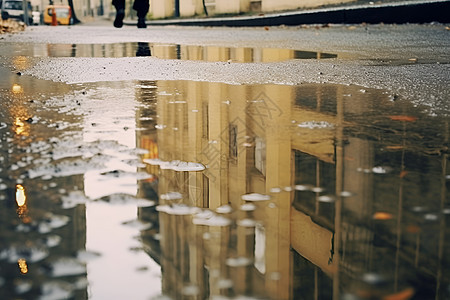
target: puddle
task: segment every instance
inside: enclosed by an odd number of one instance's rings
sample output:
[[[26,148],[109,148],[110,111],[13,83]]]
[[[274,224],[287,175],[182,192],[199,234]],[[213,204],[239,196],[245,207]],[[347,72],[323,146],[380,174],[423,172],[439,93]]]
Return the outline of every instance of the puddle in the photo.
[[[424,110],[383,91],[358,87],[323,84],[281,85],[239,85],[186,81],[133,81],[66,85],[8,73],[0,68],[2,105],[0,113],[0,226],[0,293],[4,298],[138,299],[195,297],[201,299],[234,299],[239,297],[273,299],[388,299],[445,299],[449,297],[450,275],[450,249],[445,240],[450,238],[447,224],[450,215],[449,190],[450,170],[448,159],[449,117],[428,116]]]
[[[336,58],[337,54],[277,48],[241,48],[187,45],[167,44],[162,44],[143,42],[130,43],[104,44],[34,44],[28,49],[23,48],[9,51],[12,53],[38,57],[108,57],[106,58],[119,57],[150,56],[162,59],[191,60],[198,61],[223,62],[229,61],[234,62],[248,63],[255,62],[272,62],[283,61],[291,59],[323,59]]]

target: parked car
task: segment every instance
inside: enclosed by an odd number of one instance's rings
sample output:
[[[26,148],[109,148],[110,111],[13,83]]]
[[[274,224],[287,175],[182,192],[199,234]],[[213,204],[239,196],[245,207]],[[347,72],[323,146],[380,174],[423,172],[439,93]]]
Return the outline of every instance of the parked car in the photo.
[[[33,20],[32,25],[40,25],[41,23],[41,13],[38,11],[33,11],[32,14],[32,18]]]
[[[56,15],[56,20],[58,25],[72,25],[73,23],[73,19],[72,12],[70,6],[62,5],[50,5],[45,8],[44,13],[44,24],[51,25],[52,23],[53,11],[55,11]]]
[[[3,0],[1,8],[1,17],[5,20],[10,18],[15,19],[22,21],[26,20],[24,17],[23,1],[21,0]],[[28,24],[32,24],[33,20],[31,3],[27,0],[27,10]]]

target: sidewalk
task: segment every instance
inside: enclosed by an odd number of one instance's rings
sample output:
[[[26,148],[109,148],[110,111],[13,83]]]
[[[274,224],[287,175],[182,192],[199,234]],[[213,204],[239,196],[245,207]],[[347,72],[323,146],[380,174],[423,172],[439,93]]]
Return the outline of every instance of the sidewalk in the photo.
[[[216,17],[169,19],[163,20],[147,21],[147,25],[169,25],[192,26],[228,26],[232,27],[259,26],[299,25],[304,24],[336,24],[379,23],[427,23],[431,22],[450,23],[450,0],[419,0],[415,1],[394,2],[385,4],[348,5],[348,6],[295,11],[282,13],[274,13],[252,16]],[[136,21],[124,21],[124,25],[136,25]]]

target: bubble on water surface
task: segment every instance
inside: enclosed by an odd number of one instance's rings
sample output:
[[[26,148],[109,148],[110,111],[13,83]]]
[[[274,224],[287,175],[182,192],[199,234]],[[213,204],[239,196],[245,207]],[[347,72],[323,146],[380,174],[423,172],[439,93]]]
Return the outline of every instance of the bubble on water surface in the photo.
[[[122,160],[122,162],[130,166],[138,168],[144,168],[147,166],[138,159],[125,159],[127,160]]]
[[[15,280],[14,281],[14,289],[17,295],[18,294],[22,294],[26,293],[31,290],[33,285],[31,280],[21,279],[17,279]]]
[[[227,204],[228,205],[224,205],[217,208],[216,211],[217,213],[226,214],[230,213],[232,212],[232,208],[231,206]]]
[[[20,259],[25,259],[29,263],[34,263],[42,260],[46,258],[49,254],[48,249],[40,246],[29,245],[25,246],[26,245],[13,246],[0,252],[0,259],[7,259],[11,263],[16,263]]]
[[[172,170],[181,172],[182,171],[202,171],[206,168],[203,164],[194,162],[188,162],[177,160],[169,161],[165,161],[158,159],[144,159],[143,161],[151,165],[159,165],[161,169],[170,169]]]
[[[362,276],[363,283],[364,282],[371,285],[378,285],[383,283],[386,281],[384,277],[379,274],[373,273],[367,273]]]
[[[319,197],[318,196],[318,201],[320,202],[331,203],[335,201],[336,200],[335,196],[331,195],[324,195]]]
[[[137,180],[141,180],[152,179],[154,176],[151,174],[144,172],[128,172],[121,170],[114,170],[110,171],[101,173],[102,176],[106,178],[134,178]]]
[[[154,201],[143,198],[137,198],[134,196],[128,194],[122,193],[115,193],[117,194],[113,194],[100,198],[100,200],[108,203],[114,205],[128,205],[130,204],[135,205],[138,207],[150,207],[155,205],[157,203]]]
[[[195,216],[192,221],[193,224],[198,225],[210,226],[221,227],[228,226],[231,224],[231,220],[222,216],[213,214],[214,215],[202,217],[198,215]]]
[[[433,214],[429,213],[424,215],[424,219],[428,221],[436,221],[440,218],[439,217],[437,214]]]
[[[237,225],[243,227],[255,227],[257,223],[255,220],[251,219],[242,219],[237,221]]]
[[[349,197],[353,196],[353,193],[352,193],[348,191],[343,191],[338,194],[342,197]]]
[[[3,122],[0,122],[0,129],[3,129],[7,127],[7,124]]]
[[[152,226],[152,224],[148,222],[144,222],[140,220],[134,219],[135,220],[126,221],[121,224],[129,227],[134,228],[138,230],[146,230],[151,228]]]
[[[77,253],[76,257],[80,262],[87,263],[100,257],[102,255],[98,252],[91,251],[85,250],[79,250]]]
[[[388,167],[378,166],[372,168],[372,172],[376,174],[384,174],[388,173],[392,171],[392,168]]]
[[[86,274],[87,270],[85,264],[74,258],[68,257],[64,257],[50,263],[44,267],[46,272],[52,277],[59,277],[79,275]]]
[[[85,160],[81,159],[77,159],[68,161],[64,161],[54,164],[48,164],[39,166],[32,169],[28,170],[28,177],[32,179],[43,176],[62,177],[84,174],[90,170],[96,170],[104,168],[104,164],[107,158],[109,161],[109,158],[102,155],[97,155],[93,157]]]
[[[231,267],[241,267],[248,266],[252,264],[252,260],[250,258],[244,257],[236,257],[234,258],[229,258],[226,260],[226,264]]]
[[[160,199],[165,200],[176,200],[181,199],[183,198],[181,193],[177,192],[167,192],[169,193],[162,194],[160,197]]]
[[[313,187],[311,190],[311,191],[316,193],[320,193],[325,191],[325,189],[321,187]]]
[[[282,191],[281,188],[275,187],[277,188],[271,188],[270,191],[272,193],[280,193]]]
[[[313,189],[313,186],[308,184],[297,184],[299,185],[295,185],[294,189],[300,191],[309,191]]]
[[[316,129],[334,128],[335,126],[335,125],[325,121],[307,121],[309,122],[304,122],[300,123],[297,125],[299,128]]]
[[[234,284],[232,280],[230,279],[226,279],[222,278],[217,281],[216,286],[219,289],[228,289],[233,288]]]
[[[240,206],[240,210],[243,211],[254,211],[256,209],[256,205],[255,205],[252,203],[245,203]]]
[[[44,300],[52,300],[67,299],[71,299],[73,296],[73,287],[74,286],[69,283],[62,281],[49,281],[44,283],[41,287],[41,296],[37,299]]]
[[[256,193],[249,193],[251,194],[246,194],[241,196],[242,200],[249,201],[266,201],[270,200],[270,196],[268,195]]]
[[[59,245],[62,239],[59,235],[48,235],[44,237],[40,240],[46,247],[52,248],[55,247]]]
[[[70,220],[71,219],[67,216],[63,215],[57,215],[50,213],[46,213],[44,218],[40,221],[39,226],[39,232],[43,233],[47,233],[53,229],[59,228],[65,226]]]
[[[160,205],[156,207],[156,210],[160,212],[164,212],[171,215],[189,215],[193,214],[198,213],[201,209],[197,207],[193,207],[182,204],[175,204],[171,205]]]
[[[192,285],[187,285],[189,286],[184,286],[182,289],[182,294],[185,296],[189,296],[193,297],[198,295],[200,292],[200,288],[198,286]]]
[[[427,210],[427,208],[423,206],[415,206],[411,208],[412,211],[418,213],[423,212]]]
[[[65,209],[69,209],[75,207],[80,204],[84,204],[90,200],[82,191],[72,191],[67,195],[62,197],[61,202],[62,200],[62,208]]]

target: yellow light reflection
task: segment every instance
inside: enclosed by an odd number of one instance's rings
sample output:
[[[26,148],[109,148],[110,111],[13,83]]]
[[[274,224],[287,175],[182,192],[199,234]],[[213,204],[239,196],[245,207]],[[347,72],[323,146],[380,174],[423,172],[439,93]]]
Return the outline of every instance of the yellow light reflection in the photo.
[[[18,135],[24,134],[26,130],[25,125],[25,123],[18,117],[16,117],[14,124],[16,126],[15,129],[15,133]]]
[[[23,186],[19,184],[17,185],[16,186],[16,201],[19,207],[24,206],[26,203],[26,199],[25,190]]]
[[[17,84],[13,84],[12,88],[12,92],[15,94],[18,94],[23,92],[23,87],[21,85]]]
[[[28,272],[28,268],[27,263],[25,259],[22,258],[18,260],[18,265],[21,273],[23,274],[27,274]]]
[[[23,223],[30,223],[31,219],[28,215],[28,210],[26,202],[26,198],[25,189],[22,185],[18,184],[17,186],[16,184],[16,200],[18,207],[16,212]]]
[[[22,70],[28,68],[30,65],[30,60],[25,56],[18,56],[13,59],[13,63],[16,69],[18,69]]]

